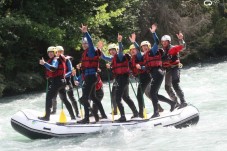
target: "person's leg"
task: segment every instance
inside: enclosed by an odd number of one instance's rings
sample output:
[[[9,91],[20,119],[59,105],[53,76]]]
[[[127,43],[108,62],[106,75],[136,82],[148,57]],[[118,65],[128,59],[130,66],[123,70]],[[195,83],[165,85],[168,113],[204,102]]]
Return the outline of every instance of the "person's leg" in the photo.
[[[96,98],[99,99],[97,100],[101,102],[104,95],[103,88],[102,88],[98,90],[96,90]],[[93,102],[93,107],[92,105],[93,112],[94,112],[98,113],[98,109],[97,105]]]
[[[177,99],[176,95],[173,90],[172,87],[172,69],[170,68],[171,69],[166,69],[165,76],[165,89],[167,93],[171,99],[172,101],[177,102],[178,102]]]
[[[122,76],[117,76],[116,79],[116,81],[118,84],[116,88],[116,102],[121,115],[121,117],[117,120],[120,121],[126,121],[125,113],[123,104],[121,100],[123,95],[124,86],[121,79],[122,79]]]
[[[59,96],[61,100],[62,100],[66,107],[70,115],[71,119],[75,119],[75,116],[71,105],[67,98],[66,93],[65,87],[64,87],[60,89],[59,92]]]
[[[57,106],[57,95],[53,97],[55,98],[52,99],[52,109],[51,114],[56,114]]]
[[[50,81],[51,84],[48,85],[48,88],[46,96],[45,111],[46,113],[44,117],[38,117],[39,119],[49,121],[52,104],[52,101],[55,96],[57,95],[59,88],[62,85],[59,85],[59,79],[51,79]]]
[[[116,90],[118,86],[117,82],[116,81],[113,83],[111,96],[112,98],[112,104],[113,102],[112,106],[113,104],[114,115],[117,115],[117,109],[116,96]]]
[[[180,108],[187,106],[187,104],[185,100],[184,94],[179,84],[180,84],[180,69],[177,67],[176,67],[172,69],[172,84],[175,91],[180,100],[181,104],[180,103]]]
[[[83,120],[76,122],[79,123],[83,124],[85,123],[89,123],[89,110],[91,110],[91,108],[88,99],[89,101],[89,97],[91,93],[92,87],[90,86],[94,85],[94,81],[92,77],[92,75],[88,75],[87,77],[86,75],[82,88],[82,93],[83,91],[81,98],[79,99],[80,103],[84,106],[85,116],[84,114],[84,119],[81,119]]]
[[[140,116],[139,115],[139,114],[134,103],[130,97],[129,94],[129,79],[127,78],[125,78],[123,85],[124,89],[123,90],[123,95],[122,97],[123,99],[132,111],[133,113],[133,114],[132,118]]]
[[[150,90],[151,92],[151,82],[149,82],[149,83],[145,90],[145,95],[151,100],[152,100],[151,97]],[[158,108],[159,112],[163,112],[164,110],[161,106],[159,102],[158,103]],[[152,80],[152,79],[151,78],[151,80]]]
[[[137,91],[137,97],[139,109],[139,115],[142,119],[144,117],[143,112],[144,106],[145,108],[144,104],[145,106],[144,102],[145,104],[144,100],[143,95],[146,89],[150,82],[150,77],[148,73],[142,73],[144,74],[140,74],[139,77],[139,83]]]
[[[154,113],[151,118],[157,117],[159,116],[158,103],[158,92],[162,83],[164,77],[164,73],[163,73],[162,69],[158,68],[153,68],[155,69],[152,69],[151,73],[152,77],[151,86],[151,90],[150,92],[153,106],[154,110]]]
[[[102,116],[102,118],[107,118],[107,117],[104,110],[103,106],[101,102],[96,96],[96,91],[95,86],[96,82],[94,85],[94,89],[93,87],[90,97],[91,99],[97,107],[100,112]],[[97,116],[98,118],[98,116],[97,112],[95,112],[93,111],[95,118]]]
[[[172,101],[164,96],[159,94],[158,95],[158,100],[169,104],[171,108],[170,109],[171,113],[175,108],[177,103],[173,101]],[[160,112],[160,111],[159,110],[159,112]]]
[[[67,94],[71,102],[77,117],[79,116],[79,112],[78,107],[76,100],[74,96],[73,90],[73,86],[71,82],[71,77],[69,78],[67,78],[67,84],[69,87],[68,92],[67,90]]]

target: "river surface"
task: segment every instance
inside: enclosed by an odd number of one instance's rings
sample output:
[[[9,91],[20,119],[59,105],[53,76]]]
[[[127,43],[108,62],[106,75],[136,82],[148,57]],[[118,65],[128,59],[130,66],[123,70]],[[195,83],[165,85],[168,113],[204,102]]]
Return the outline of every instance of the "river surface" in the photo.
[[[31,140],[14,131],[10,123],[10,119],[13,114],[22,109],[32,109],[40,111],[44,111],[44,107],[45,93],[23,95],[0,99],[0,143],[0,151],[43,151],[88,151],[93,150],[97,151],[120,150],[161,151],[223,151],[227,150],[227,61],[223,61],[222,63],[208,64],[199,64],[181,70],[181,86],[185,94],[186,100],[198,108],[200,112],[200,120],[197,125],[183,129],[176,129],[172,127],[166,128],[140,128],[130,129],[120,128],[114,131],[106,131],[100,134],[86,135],[80,137],[70,138],[55,138],[44,140]],[[108,84],[105,84],[104,88],[105,94],[103,102],[104,107],[107,113],[110,113],[110,105]],[[152,113],[152,103],[145,97],[145,103],[148,111]],[[160,104],[164,107],[164,109],[169,110],[169,106],[163,103]],[[160,91],[161,94],[166,95],[163,85]],[[131,88],[130,90],[131,97],[136,101]],[[126,111],[130,112],[130,111],[125,104]],[[57,106],[60,108],[60,99]],[[135,82],[134,85],[136,87]]]

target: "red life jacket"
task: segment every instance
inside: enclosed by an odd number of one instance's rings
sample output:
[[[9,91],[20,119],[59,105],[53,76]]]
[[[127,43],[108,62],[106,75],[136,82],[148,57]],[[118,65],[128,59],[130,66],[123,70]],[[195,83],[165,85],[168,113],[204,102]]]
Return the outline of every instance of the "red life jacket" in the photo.
[[[179,46],[175,46],[177,47],[171,45],[170,48],[170,49],[165,50],[165,54],[163,58],[163,67],[168,68],[173,66],[177,66],[180,62],[179,53],[182,49],[184,47],[180,45]]]
[[[47,69],[46,70],[46,77],[49,78],[53,78],[58,77],[65,78],[66,68],[66,63],[64,57],[65,56],[61,56],[57,58],[58,59],[59,65],[58,63],[58,67],[55,71],[51,71]],[[48,60],[48,63],[51,64],[53,60],[54,59],[56,59],[56,58],[52,58]]]
[[[136,75],[147,72],[145,70],[141,70],[136,68],[136,64],[140,64],[140,66],[145,66],[145,62],[143,58],[142,56],[142,58],[139,62],[136,55],[134,55],[133,57],[132,55],[131,64],[131,69],[134,76],[138,76]]]
[[[120,62],[120,61],[117,54],[116,54],[113,59],[112,62],[112,71],[114,75],[116,75],[129,74],[129,61],[125,55],[123,57],[123,61]]]
[[[86,69],[95,68],[97,69],[99,66],[99,60],[101,53],[99,49],[95,52],[95,56],[93,58],[89,57],[88,56],[88,49],[84,51],[82,55],[81,63],[81,67],[82,71]]]
[[[156,67],[161,67],[162,66],[162,62],[161,57],[162,57],[160,51],[158,50],[157,54],[155,56],[151,55],[151,52],[150,51],[145,54],[145,58],[144,58],[146,63],[145,66],[149,68]]]
[[[99,74],[97,76],[98,79],[96,85],[96,90],[100,90],[102,88],[103,84],[103,83]]]
[[[52,78],[53,76],[53,71],[51,71],[47,69],[46,68],[46,73],[45,71],[46,78]],[[48,65],[49,63],[50,65],[55,57],[51,58],[47,61]]]

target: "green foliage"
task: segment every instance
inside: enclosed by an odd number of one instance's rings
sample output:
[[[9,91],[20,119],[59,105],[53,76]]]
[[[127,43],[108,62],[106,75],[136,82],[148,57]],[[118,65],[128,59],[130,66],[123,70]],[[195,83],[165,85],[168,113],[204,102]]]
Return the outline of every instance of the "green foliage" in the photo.
[[[111,11],[108,13],[106,9],[108,5],[107,3],[101,6],[94,10],[98,11],[97,12],[95,16],[94,17],[90,17],[88,21],[89,24],[92,28],[97,30],[97,28],[101,27],[99,26],[103,26],[105,25],[109,27],[113,28],[113,26],[110,20],[113,18],[115,18],[121,15],[122,15],[122,14],[125,10],[125,8],[118,9],[115,11]]]

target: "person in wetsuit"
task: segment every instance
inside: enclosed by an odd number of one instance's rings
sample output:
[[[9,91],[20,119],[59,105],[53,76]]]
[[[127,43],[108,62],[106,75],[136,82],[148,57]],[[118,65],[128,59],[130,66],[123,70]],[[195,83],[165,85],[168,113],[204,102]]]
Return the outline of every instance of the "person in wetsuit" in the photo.
[[[101,58],[107,61],[111,62],[111,66],[107,64],[107,68],[111,68],[111,69],[113,73],[117,84],[116,93],[116,101],[118,108],[120,112],[120,116],[121,116],[117,121],[121,122],[125,122],[126,120],[124,108],[123,104],[121,100],[123,99],[133,112],[133,116],[130,118],[134,118],[138,117],[139,114],[134,103],[130,97],[129,94],[129,62],[131,58],[128,54],[123,54],[123,46],[121,40],[122,42],[122,36],[118,34],[118,40],[119,48],[119,52],[116,51],[117,49],[115,44],[115,50],[109,50],[113,52],[112,54],[113,56],[112,57],[108,57],[103,54],[102,54]]]
[[[171,43],[171,37],[168,35],[164,35],[161,39],[162,48],[164,52],[164,56],[162,58],[163,62],[163,66],[165,70],[165,89],[168,94],[172,100],[178,103],[176,95],[174,94],[176,93],[180,100],[180,108],[187,106],[187,104],[185,100],[184,94],[180,86],[180,69],[182,66],[181,62],[180,64],[180,59],[179,52],[171,54],[169,52],[170,49],[174,47]],[[186,49],[186,45],[183,39],[183,35],[180,31],[177,35],[179,42],[180,45],[183,46],[183,50]],[[174,88],[174,91],[173,90]],[[175,91],[175,93],[174,92]]]
[[[83,32],[85,37],[83,38],[82,45],[84,51],[82,55],[81,63],[82,75],[84,83],[83,82],[82,91],[83,93],[81,98],[79,100],[84,107],[85,113],[85,118],[77,122],[82,124],[89,123],[89,110],[91,110],[92,111],[95,118],[95,121],[98,122],[99,120],[99,115],[94,112],[93,111],[88,100],[91,99],[92,99],[97,106],[102,116],[102,118],[107,118],[107,117],[103,108],[101,101],[98,100],[96,96],[95,90],[95,86],[97,82],[97,70],[99,66],[99,59],[101,54],[99,50],[95,49],[90,35],[87,30],[87,26],[82,25],[81,30]]]
[[[37,117],[41,120],[49,121],[53,98],[56,97],[58,92],[59,92],[60,99],[61,99],[66,106],[72,120],[76,119],[75,118],[72,107],[68,100],[67,100],[65,87],[66,85],[65,72],[66,74],[66,61],[64,56],[59,54],[57,56],[59,57],[55,57],[54,54],[56,51],[56,47],[52,47],[54,46],[47,48],[48,55],[50,59],[46,62],[43,58],[38,62],[46,68],[46,74],[48,77],[48,88],[46,96],[45,110],[46,112],[45,116],[41,117]]]
[[[70,59],[73,57],[69,56],[66,56],[66,76],[65,74],[66,82],[66,89],[67,95],[71,102],[77,117],[80,117],[78,107],[76,100],[74,96],[73,90],[73,86],[71,81],[72,71],[72,64]],[[53,105],[53,109],[51,113],[51,114],[55,114],[56,112],[57,106],[57,102],[56,98],[54,98],[52,103]],[[58,54],[64,55],[64,48],[61,46],[56,46],[56,47]]]

